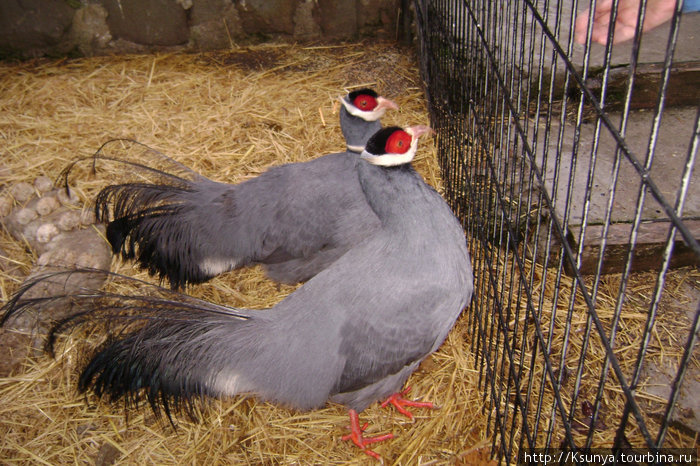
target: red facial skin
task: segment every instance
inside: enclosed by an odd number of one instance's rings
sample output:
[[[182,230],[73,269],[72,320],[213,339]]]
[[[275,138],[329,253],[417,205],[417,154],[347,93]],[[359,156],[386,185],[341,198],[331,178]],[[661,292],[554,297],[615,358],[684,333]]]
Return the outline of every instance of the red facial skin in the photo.
[[[412,136],[406,132],[402,130],[397,130],[388,137],[385,148],[386,153],[402,154],[408,151],[411,145],[412,140]]]
[[[359,109],[363,111],[370,111],[374,110],[377,106],[377,100],[373,97],[369,95],[361,94],[356,97],[353,101],[353,105]]]

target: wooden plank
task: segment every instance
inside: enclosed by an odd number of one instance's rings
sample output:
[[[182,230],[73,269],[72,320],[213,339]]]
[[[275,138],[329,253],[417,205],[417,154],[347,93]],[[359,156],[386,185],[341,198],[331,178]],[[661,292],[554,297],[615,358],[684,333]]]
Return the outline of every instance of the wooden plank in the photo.
[[[700,105],[700,61],[686,61],[672,64],[665,101],[665,106],[695,106]],[[663,63],[648,63],[638,65],[635,75],[635,81],[631,104],[631,109],[651,109],[656,106],[660,87],[663,69]],[[617,111],[623,108],[630,68],[628,64],[610,69],[606,101],[606,111]],[[587,83],[596,96],[600,94],[602,69],[591,71]]]
[[[671,222],[663,221],[662,222],[642,223],[639,228],[632,264],[632,270],[636,272],[652,270],[658,270],[661,264],[662,255]],[[610,225],[603,261],[602,273],[614,273],[623,271],[629,250],[629,237],[632,226],[629,222]],[[602,239],[603,225],[588,225],[586,231],[580,269],[582,274],[590,274],[595,273]],[[680,235],[676,234],[673,253],[670,264],[672,268],[692,265],[700,266],[700,259],[685,243]],[[685,220],[685,224],[696,239],[700,239],[700,220]],[[574,250],[578,249],[577,240],[580,234],[581,226],[570,228],[569,239]],[[567,273],[571,274],[571,266],[567,263]]]

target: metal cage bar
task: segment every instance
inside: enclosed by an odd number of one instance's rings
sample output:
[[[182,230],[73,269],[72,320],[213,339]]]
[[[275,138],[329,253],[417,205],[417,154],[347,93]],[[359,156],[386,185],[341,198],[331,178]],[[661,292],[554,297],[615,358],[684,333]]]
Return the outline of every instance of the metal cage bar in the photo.
[[[658,81],[645,150],[627,140],[629,125],[639,116],[634,104],[643,59],[642,28],[648,1],[641,0],[621,89],[614,28],[610,28],[605,46],[592,44],[593,14],[588,17],[584,44],[575,43],[575,20],[584,9],[595,11],[597,0],[414,0],[419,52],[432,126],[438,134],[437,146],[447,199],[464,225],[472,252],[475,275],[475,298],[467,314],[472,335],[468,343],[475,355],[494,452],[505,463],[515,463],[519,452],[547,447],[586,448],[601,446],[619,448],[661,448],[665,444],[683,384],[696,355],[700,310],[695,310],[681,338],[683,347],[662,414],[649,416],[647,402],[642,395],[646,361],[654,357],[656,333],[663,309],[664,291],[679,247],[692,263],[700,263],[697,229],[687,222],[700,216],[685,214],[698,157],[700,110],[696,109],[674,200],[655,173],[660,131],[664,117],[680,29],[682,2],[678,2],[670,22],[663,63],[659,65]],[[654,284],[642,300],[630,289],[641,277],[635,269],[648,225],[662,225],[656,266],[643,281]],[[640,324],[638,341],[623,332],[631,303],[637,303]],[[611,255],[621,249],[624,260],[611,275]],[[633,213],[625,222],[617,219],[625,201]],[[636,196],[619,194],[628,183],[636,183]],[[609,18],[613,23],[618,16],[618,2],[614,2]],[[655,206],[658,217],[646,218],[648,206]],[[613,402],[620,405],[620,412],[605,413]],[[600,51],[599,63],[594,65],[593,51]],[[599,186],[602,175],[610,185],[604,189]],[[609,436],[608,442],[600,442],[601,431]]]

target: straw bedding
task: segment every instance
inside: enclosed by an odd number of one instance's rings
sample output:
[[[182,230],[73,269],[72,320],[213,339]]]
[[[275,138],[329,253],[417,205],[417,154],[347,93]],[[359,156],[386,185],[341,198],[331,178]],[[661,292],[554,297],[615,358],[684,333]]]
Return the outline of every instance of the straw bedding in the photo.
[[[384,124],[426,124],[428,119],[417,67],[411,52],[385,44],[355,44],[329,47],[265,45],[214,53],[107,57],[0,65],[0,184],[10,185],[45,175],[54,179],[69,162],[92,154],[110,138],[133,138],[216,180],[234,183],[263,172],[268,166],[304,160],[344,149],[338,122],[336,98],[352,87],[371,86],[400,105],[400,111],[386,114]],[[342,439],[348,422],[345,408],[335,405],[304,414],[251,399],[212,400],[202,411],[199,424],[178,417],[176,429],[145,409],[125,409],[75,395],[76,349],[95,343],[91,336],[65,338],[56,361],[44,356],[28,363],[10,377],[0,378],[0,458],[7,464],[253,464],[368,463],[371,459]],[[376,404],[360,415],[370,426],[367,434],[395,433],[396,438],[373,448],[388,462],[399,464],[484,464],[488,459],[488,417],[493,408],[484,397],[471,348],[467,316],[460,319],[443,346],[409,379],[413,396],[434,401],[440,410],[415,410],[416,423]],[[234,306],[266,309],[295,289],[270,283],[257,268],[227,274],[189,290],[192,295]],[[615,350],[626,373],[630,373],[649,301],[650,277],[642,274],[631,281]],[[536,266],[533,298],[542,308],[541,325],[546,329],[554,318],[552,354],[559,354],[571,291],[561,291],[555,317],[551,312],[557,285],[552,274]],[[36,261],[35,252],[0,229],[0,249],[6,254],[0,277],[0,298],[4,301],[19,285]],[[100,188],[131,174],[122,167],[101,164],[94,175],[85,164],[77,167],[70,184],[86,206]],[[648,358],[657,361],[678,361],[678,350],[667,341],[688,336],[686,322],[668,311],[658,322]],[[605,393],[603,421],[594,439],[594,446],[610,445],[625,401],[613,382]],[[595,336],[589,348],[582,394],[577,403],[593,399],[604,357]],[[428,183],[442,190],[433,141],[423,139],[415,165]],[[580,351],[585,314],[585,304],[575,296],[567,366],[574,367]],[[617,276],[609,276],[600,285],[597,310],[609,327],[618,292]],[[700,284],[697,269],[671,273],[663,304],[683,300],[682,283]],[[114,144],[112,153],[159,164],[158,158],[131,145]],[[671,428],[667,446],[692,446],[696,441],[692,434]],[[644,407],[649,423],[654,426],[663,402],[654,398]],[[112,270],[153,281],[127,263],[113,261]],[[528,365],[533,332],[515,342]],[[538,362],[524,370],[540,374],[543,366]],[[547,386],[542,400],[551,407],[552,396]],[[571,290],[573,284],[565,278],[559,290]],[[634,432],[628,433],[633,444],[642,445]],[[562,438],[559,427],[553,446]],[[570,393],[571,379],[564,387]]]
[[[544,269],[539,265],[526,264],[525,277],[533,276],[532,298],[545,341],[552,345],[548,355],[552,362],[555,378],[562,374],[561,399],[567,414],[572,406],[579,359],[585,354],[580,391],[573,407],[572,434],[577,445],[586,445],[592,406],[603,373],[606,381],[601,406],[591,442],[593,448],[613,447],[619,423],[625,410],[626,400],[620,382],[610,367],[605,371],[606,354],[602,340],[595,329],[591,330],[588,344],[584,347],[587,319],[587,306],[573,280],[565,275],[557,285],[554,269]],[[647,429],[654,439],[659,430],[672,383],[682,358],[700,291],[700,271],[695,268],[681,268],[668,273],[648,348],[644,354],[644,363],[634,395]],[[615,328],[613,351],[628,385],[633,379],[655,286],[656,272],[633,274],[626,286],[619,319]],[[522,375],[525,384],[532,373],[534,384],[529,404],[529,428],[535,425],[535,413],[541,397],[542,412],[536,437],[538,445],[543,445],[550,420],[554,398],[548,377],[542,389],[544,366],[541,348],[537,345],[533,321],[525,315],[525,296],[520,296],[520,313],[508,323],[508,328],[519,334],[511,343],[517,361],[523,360]],[[664,442],[665,448],[690,448],[697,445],[699,435],[686,426],[692,425],[694,415],[682,414],[683,409],[694,404],[693,384],[697,384],[700,369],[699,352],[697,346],[689,361],[689,366],[681,396],[684,400],[676,407],[677,415],[688,416],[681,422],[672,422]],[[621,274],[610,274],[602,277],[598,286],[596,310],[609,340],[620,293]],[[645,448],[646,442],[636,420],[631,416],[623,443],[636,448]],[[558,446],[565,440],[563,424],[558,412],[551,445]],[[517,294],[514,287],[503,283],[503,292]],[[592,277],[585,277],[587,290],[592,291]],[[562,348],[566,345],[565,361],[562,365]],[[534,361],[530,358],[534,350],[537,356]],[[514,282],[520,279],[516,271]]]
[[[277,164],[306,160],[345,148],[339,129],[336,100],[350,88],[371,86],[400,105],[400,111],[387,113],[383,123],[404,125],[429,123],[413,53],[387,45],[354,44],[332,47],[266,45],[215,53],[107,57],[0,65],[0,137],[3,141],[0,174],[5,185],[46,175],[53,179],[75,158],[89,156],[109,138],[133,138],[214,179],[235,183]],[[70,463],[121,464],[251,464],[366,463],[370,459],[341,438],[348,424],[345,408],[335,405],[305,414],[249,399],[214,400],[204,408],[200,424],[179,418],[175,429],[146,410],[127,410],[75,395],[76,347],[89,344],[76,336],[64,341],[56,361],[44,356],[28,363],[18,372],[0,380],[0,459],[9,464],[66,464]],[[415,410],[416,422],[412,424],[396,412],[374,405],[361,414],[361,420],[371,423],[367,434],[393,432],[397,438],[374,448],[388,461],[405,464],[446,463],[482,456],[487,434],[472,356],[465,343],[466,323],[462,318],[438,353],[429,358],[410,380],[413,396],[434,401],[440,410]],[[295,288],[271,284],[258,269],[230,273],[188,291],[193,295],[235,306],[262,308],[275,304]],[[2,231],[0,243],[15,271],[0,275],[0,295],[3,301],[17,288],[36,260],[32,251]],[[95,174],[81,164],[71,178],[71,185],[86,205],[100,188],[126,175],[124,168],[99,165]],[[441,189],[434,148],[429,138],[423,141],[415,165],[429,183]],[[146,275],[115,259],[112,270],[147,279]],[[119,145],[115,151],[137,159],[144,154]]]

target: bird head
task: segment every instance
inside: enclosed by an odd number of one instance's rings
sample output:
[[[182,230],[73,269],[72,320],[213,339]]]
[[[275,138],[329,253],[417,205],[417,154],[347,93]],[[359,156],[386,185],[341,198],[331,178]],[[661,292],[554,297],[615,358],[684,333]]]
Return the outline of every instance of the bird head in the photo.
[[[350,115],[357,117],[369,122],[379,120],[385,113],[389,109],[397,110],[398,106],[395,102],[380,96],[373,90],[368,88],[364,88],[351,92],[344,97],[339,98],[340,101]]]
[[[432,132],[430,127],[422,125],[418,125],[404,128],[396,127],[387,127],[380,130],[371,137],[360,157],[372,164],[386,167],[402,165],[410,162],[414,157],[417,150],[418,139],[424,134]]]

